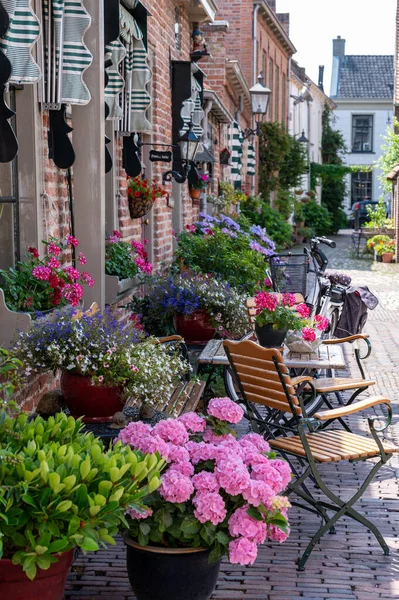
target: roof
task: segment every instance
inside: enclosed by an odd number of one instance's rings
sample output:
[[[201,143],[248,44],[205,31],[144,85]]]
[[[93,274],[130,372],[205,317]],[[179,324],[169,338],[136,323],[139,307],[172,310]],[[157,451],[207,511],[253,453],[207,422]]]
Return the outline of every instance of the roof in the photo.
[[[358,98],[370,99],[374,98],[383,99],[393,99],[394,71],[394,55],[347,55],[340,64],[339,73],[338,92],[334,98],[340,98],[345,99]]]

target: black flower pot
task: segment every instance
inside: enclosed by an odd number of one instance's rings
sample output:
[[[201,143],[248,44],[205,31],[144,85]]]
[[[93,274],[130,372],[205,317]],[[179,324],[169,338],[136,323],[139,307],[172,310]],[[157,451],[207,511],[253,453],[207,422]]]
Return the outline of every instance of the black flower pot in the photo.
[[[259,343],[262,347],[269,348],[280,348],[283,343],[287,333],[286,329],[279,330],[272,327],[274,326],[270,324],[262,326],[255,325],[255,330]]]
[[[208,564],[209,551],[201,549],[178,549],[155,547],[141,547],[126,535],[124,539],[127,546],[127,567],[129,579],[132,589],[138,600],[205,600],[209,599],[216,585],[220,567],[220,562]]]

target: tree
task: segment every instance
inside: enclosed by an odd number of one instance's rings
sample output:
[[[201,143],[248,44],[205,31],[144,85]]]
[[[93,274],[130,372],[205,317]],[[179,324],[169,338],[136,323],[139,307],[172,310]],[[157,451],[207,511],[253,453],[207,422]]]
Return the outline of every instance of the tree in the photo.
[[[390,194],[392,190],[392,183],[386,179],[388,175],[395,165],[399,163],[399,136],[397,133],[399,126],[399,122],[395,116],[394,118],[394,128],[387,131],[387,135],[383,137],[384,143],[381,147],[383,152],[376,164],[380,168],[382,172],[379,178],[382,190],[388,194]]]

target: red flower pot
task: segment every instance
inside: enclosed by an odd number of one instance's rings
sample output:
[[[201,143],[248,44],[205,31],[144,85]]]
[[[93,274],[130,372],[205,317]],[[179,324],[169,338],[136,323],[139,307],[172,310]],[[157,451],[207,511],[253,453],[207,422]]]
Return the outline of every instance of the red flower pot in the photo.
[[[122,410],[124,403],[122,399],[122,389],[118,387],[96,385],[92,385],[91,377],[84,376],[66,371],[63,371],[61,378],[61,389],[65,402],[73,417],[77,418],[82,416],[85,423],[111,422],[114,414]]]
[[[73,550],[70,551],[59,555],[59,562],[51,564],[48,570],[38,569],[34,580],[30,581],[22,569],[21,565],[13,565],[11,559],[0,559],[0,598],[10,600],[62,600],[64,593],[65,582],[73,559]]]
[[[216,330],[212,326],[209,315],[206,310],[199,310],[186,317],[182,315],[176,315],[174,319],[174,324],[177,334],[181,335],[187,344],[204,344],[213,338]]]

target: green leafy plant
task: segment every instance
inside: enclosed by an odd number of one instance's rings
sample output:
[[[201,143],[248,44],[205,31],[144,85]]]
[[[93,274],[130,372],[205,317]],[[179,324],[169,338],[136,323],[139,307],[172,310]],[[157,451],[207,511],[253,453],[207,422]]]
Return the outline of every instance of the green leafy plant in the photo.
[[[117,276],[121,279],[133,278],[140,273],[147,275],[151,275],[153,268],[152,264],[148,260],[148,254],[144,247],[149,240],[145,240],[143,244],[135,240],[130,243],[121,239],[121,235],[119,231],[114,230],[105,248],[105,274]]]
[[[293,309],[296,302],[295,295],[289,293],[283,294],[280,299],[276,294],[268,292],[258,292],[255,297],[256,317],[256,322],[259,327],[267,325],[272,325],[275,330],[291,330],[296,331],[303,328],[305,323],[304,318],[297,314]]]
[[[20,371],[23,366],[23,363],[9,352],[3,348],[0,348],[0,399],[2,396],[5,400],[9,400],[20,383],[21,378],[20,375]]]
[[[394,117],[393,127],[387,128],[387,133],[383,138],[384,142],[381,146],[382,154],[376,164],[381,171],[379,178],[381,189],[387,194],[391,194],[392,190],[392,182],[387,179],[388,175],[395,165],[399,163],[399,137],[398,133],[399,123],[397,117]]]
[[[380,242],[375,245],[374,249],[377,255],[381,256],[386,253],[395,253],[395,240],[391,239],[388,241]]]
[[[115,544],[114,538],[120,527],[127,527],[125,513],[127,509],[144,510],[143,498],[154,491],[160,483],[160,471],[166,462],[157,455],[145,455],[119,443],[106,452],[102,443],[91,434],[82,434],[82,422],[60,413],[46,421],[39,417],[30,421],[25,413],[12,417],[0,410],[0,557],[12,558],[13,564],[20,565],[30,580],[34,579],[38,568],[46,570],[58,560],[59,555],[79,546],[84,552],[95,551],[109,544]]]
[[[193,183],[189,185],[194,189],[201,190],[207,189],[209,182],[209,175],[205,174],[203,174],[199,176],[199,178]]]
[[[390,236],[383,234],[379,234],[374,236],[367,240],[366,246],[366,250],[371,253],[375,251],[377,246],[386,244],[387,243],[391,241],[391,240]]]
[[[366,205],[367,215],[370,221],[364,224],[365,228],[366,227],[381,229],[386,226],[387,216],[387,209],[385,201],[383,196],[380,196],[376,206],[370,205]]]
[[[310,229],[312,233],[319,236],[328,234],[332,228],[332,223],[330,214],[326,207],[317,203],[313,198],[307,204],[301,205],[301,212],[305,223],[305,227]]]
[[[265,202],[262,202],[259,208],[257,201],[255,204],[250,197],[247,202],[242,208],[242,214],[249,218],[251,222],[264,228],[269,232],[273,232],[272,237],[278,250],[292,246],[293,229],[284,216],[278,211]]]

